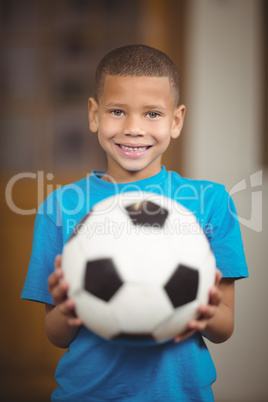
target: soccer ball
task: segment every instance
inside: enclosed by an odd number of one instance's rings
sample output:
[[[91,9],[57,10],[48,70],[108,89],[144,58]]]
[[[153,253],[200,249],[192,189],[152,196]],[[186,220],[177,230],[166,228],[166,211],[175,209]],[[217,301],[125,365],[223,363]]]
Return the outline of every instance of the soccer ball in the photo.
[[[69,295],[75,302],[77,314],[89,329],[104,338],[140,342],[150,340],[158,343],[166,341],[183,332],[190,320],[197,316],[197,310],[200,303],[207,303],[209,291],[215,280],[215,258],[208,241],[201,227],[192,213],[180,204],[170,198],[153,193],[137,191],[118,194],[97,203],[76,227],[68,242],[64,246],[62,263],[65,279],[70,283]]]

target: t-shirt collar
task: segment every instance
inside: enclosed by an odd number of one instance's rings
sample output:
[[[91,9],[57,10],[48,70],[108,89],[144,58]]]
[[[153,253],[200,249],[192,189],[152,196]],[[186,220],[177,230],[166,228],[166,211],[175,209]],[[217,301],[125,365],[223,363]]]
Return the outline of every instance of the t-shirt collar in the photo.
[[[155,184],[159,184],[163,182],[167,177],[167,172],[164,166],[161,166],[161,171],[157,174],[148,178],[141,180],[133,182],[127,183],[121,183],[111,182],[105,181],[101,179],[105,174],[105,172],[96,170],[92,171],[90,176],[90,181],[91,189],[98,192],[108,194],[112,194],[124,192],[129,191],[145,191],[147,186],[149,185],[151,186]]]

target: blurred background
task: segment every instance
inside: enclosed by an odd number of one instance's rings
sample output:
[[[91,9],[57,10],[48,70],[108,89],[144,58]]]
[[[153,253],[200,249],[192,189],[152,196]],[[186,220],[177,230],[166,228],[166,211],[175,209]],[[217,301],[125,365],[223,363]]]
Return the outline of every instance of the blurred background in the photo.
[[[105,157],[97,142],[97,137],[88,130],[87,99],[93,95],[95,68],[101,57],[114,48],[133,43],[141,43],[153,46],[167,53],[179,68],[181,79],[181,102],[187,105],[186,121],[181,137],[172,143],[163,160],[167,168],[178,171],[181,175],[217,181],[223,183],[232,195],[237,207],[250,274],[250,279],[238,281],[236,288],[236,328],[232,338],[222,345],[208,344],[218,372],[218,379],[214,387],[216,402],[238,401],[259,402],[268,400],[267,366],[268,362],[267,333],[268,327],[266,294],[267,278],[267,239],[268,95],[268,2],[263,0],[17,0],[0,0],[0,108],[1,126],[0,141],[1,193],[0,228],[1,268],[0,275],[1,321],[0,342],[1,376],[0,401],[46,402],[56,384],[53,378],[58,360],[64,352],[52,346],[46,338],[44,328],[44,306],[19,299],[26,274],[31,251],[32,235],[36,209],[48,194],[59,186],[82,178],[93,169],[105,170]]]

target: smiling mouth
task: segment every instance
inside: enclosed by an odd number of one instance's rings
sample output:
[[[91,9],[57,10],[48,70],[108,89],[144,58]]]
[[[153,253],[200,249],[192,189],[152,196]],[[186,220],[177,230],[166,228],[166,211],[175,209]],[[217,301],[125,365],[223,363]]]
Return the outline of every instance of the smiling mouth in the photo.
[[[116,144],[123,150],[129,152],[143,152],[150,148],[152,146],[127,146],[119,144]]]

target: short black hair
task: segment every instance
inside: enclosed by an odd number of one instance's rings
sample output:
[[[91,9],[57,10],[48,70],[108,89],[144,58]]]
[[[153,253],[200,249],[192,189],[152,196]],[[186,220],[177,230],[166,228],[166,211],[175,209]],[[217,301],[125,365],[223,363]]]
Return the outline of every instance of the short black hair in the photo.
[[[168,77],[171,85],[171,90],[173,94],[175,106],[178,106],[179,98],[179,73],[173,61],[164,53],[156,49],[146,45],[136,44],[117,48],[110,52],[102,58],[96,70],[95,83],[95,97],[98,102],[103,89],[105,79],[107,75],[114,76],[133,76],[137,77],[141,76],[156,77]]]

